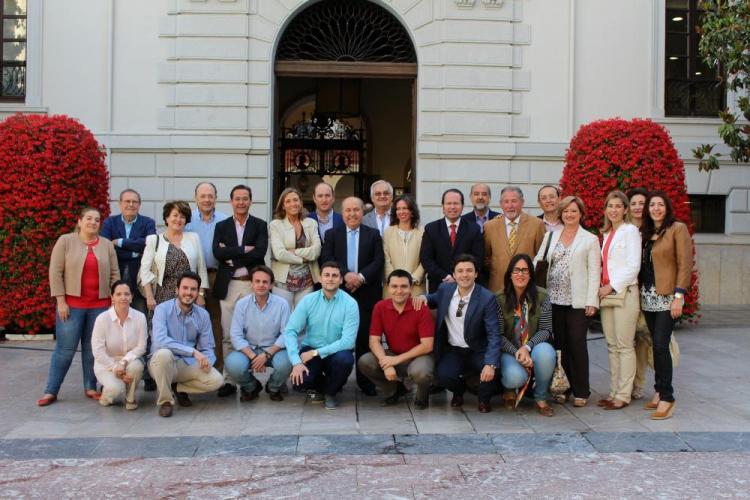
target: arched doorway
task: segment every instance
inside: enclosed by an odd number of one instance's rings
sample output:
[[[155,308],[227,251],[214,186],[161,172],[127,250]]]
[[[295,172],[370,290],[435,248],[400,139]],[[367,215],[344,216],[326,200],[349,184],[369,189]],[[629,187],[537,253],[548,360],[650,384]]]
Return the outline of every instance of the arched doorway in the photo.
[[[365,0],[322,0],[307,7],[291,20],[279,40],[275,63],[276,90],[274,180],[274,199],[284,187],[292,185],[302,190],[307,208],[312,208],[312,188],[321,178],[335,186],[338,201],[353,194],[369,200],[369,184],[382,177],[392,183],[398,192],[413,192],[415,153],[415,100],[417,69],[416,53],[409,34],[401,23],[383,7]]]

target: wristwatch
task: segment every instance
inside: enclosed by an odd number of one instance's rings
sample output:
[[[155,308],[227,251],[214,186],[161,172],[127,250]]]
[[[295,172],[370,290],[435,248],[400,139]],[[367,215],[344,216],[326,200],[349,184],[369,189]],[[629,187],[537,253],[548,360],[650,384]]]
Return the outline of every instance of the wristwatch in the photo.
[[[200,298],[201,297],[205,297],[205,293],[202,289],[199,293]]]
[[[679,299],[684,300],[684,294],[681,292],[676,292],[674,295],[675,298]]]
[[[314,357],[318,357],[319,355],[319,353],[317,349],[313,350],[311,352],[313,356]]]

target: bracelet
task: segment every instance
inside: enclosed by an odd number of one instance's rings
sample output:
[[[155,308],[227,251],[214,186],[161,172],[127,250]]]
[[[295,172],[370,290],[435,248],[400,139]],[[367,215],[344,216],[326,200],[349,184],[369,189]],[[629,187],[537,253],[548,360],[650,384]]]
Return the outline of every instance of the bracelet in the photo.
[[[264,349],[261,349],[264,354],[266,354],[266,355],[268,359],[272,359],[273,357],[273,355],[269,353],[269,352]]]

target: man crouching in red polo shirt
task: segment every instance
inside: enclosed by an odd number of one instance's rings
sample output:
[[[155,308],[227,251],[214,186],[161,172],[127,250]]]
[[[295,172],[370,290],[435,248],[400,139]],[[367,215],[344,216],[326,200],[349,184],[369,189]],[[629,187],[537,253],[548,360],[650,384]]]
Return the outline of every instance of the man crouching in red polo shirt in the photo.
[[[409,392],[402,381],[404,377],[410,378],[417,386],[414,407],[420,410],[427,409],[429,390],[434,378],[434,362],[432,354],[434,335],[434,322],[431,314],[427,308],[422,308],[418,311],[413,308],[411,297],[412,287],[412,276],[406,271],[397,268],[387,277],[387,285],[391,298],[382,300],[376,304],[372,313],[369,342],[370,351],[359,358],[358,366],[362,373],[375,383],[387,397],[381,405],[386,406],[397,404],[400,397]],[[388,348],[384,349],[380,339],[384,333]]]

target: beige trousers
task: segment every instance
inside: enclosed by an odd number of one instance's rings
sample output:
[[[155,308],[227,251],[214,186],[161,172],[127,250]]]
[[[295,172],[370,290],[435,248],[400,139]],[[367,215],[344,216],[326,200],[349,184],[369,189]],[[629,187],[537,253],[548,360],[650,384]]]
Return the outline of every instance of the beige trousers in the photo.
[[[225,360],[230,353],[234,351],[232,346],[230,334],[233,314],[235,306],[238,300],[252,293],[251,282],[239,280],[230,280],[226,297],[220,301],[222,333],[222,347],[223,359]],[[228,382],[230,381],[225,367],[224,366],[223,373]]]
[[[175,405],[174,396],[170,387],[173,382],[177,382],[176,391],[192,394],[199,394],[218,390],[224,382],[223,376],[215,368],[211,368],[209,372],[204,372],[197,364],[187,364],[184,360],[176,358],[169,349],[160,349],[153,354],[149,363],[149,370],[157,385],[157,407],[166,402]]]
[[[629,404],[631,400],[636,368],[636,359],[634,345],[635,334],[640,308],[640,297],[637,285],[631,285],[627,290],[622,307],[601,307],[601,321],[607,345],[610,371],[610,385],[609,396]]]
[[[417,386],[417,399],[425,399],[429,393],[429,389],[433,382],[434,378],[434,360],[432,354],[419,356],[406,363],[402,363],[396,367],[397,376],[401,379],[409,377]],[[372,352],[368,352],[359,358],[357,365],[361,372],[368,378],[388,397],[394,394],[398,386],[399,381],[388,381],[385,376],[384,372]],[[391,351],[386,351],[388,355],[394,355]]]
[[[307,295],[314,291],[314,287],[309,287],[299,291],[295,292],[291,292],[285,288],[274,285],[273,288],[273,294],[278,296],[286,300],[290,307],[290,311],[293,311],[299,302]]]
[[[105,405],[112,404],[120,395],[125,394],[125,398],[126,402],[135,402],[135,397],[136,389],[143,375],[144,365],[140,359],[136,359],[129,363],[126,368],[126,373],[133,378],[132,382],[127,384],[115,375],[113,371],[101,368],[95,368],[95,373],[97,380],[103,385],[100,401]]]

